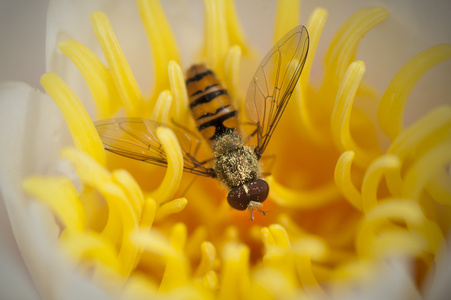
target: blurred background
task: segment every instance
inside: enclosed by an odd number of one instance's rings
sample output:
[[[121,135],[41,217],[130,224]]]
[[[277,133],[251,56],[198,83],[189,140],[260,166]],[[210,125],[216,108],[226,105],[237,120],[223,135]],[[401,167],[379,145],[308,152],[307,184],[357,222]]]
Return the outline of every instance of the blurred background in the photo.
[[[39,87],[39,79],[45,70],[45,44],[46,14],[49,0],[0,0],[0,81],[7,80],[15,80],[27,82],[34,87]]]

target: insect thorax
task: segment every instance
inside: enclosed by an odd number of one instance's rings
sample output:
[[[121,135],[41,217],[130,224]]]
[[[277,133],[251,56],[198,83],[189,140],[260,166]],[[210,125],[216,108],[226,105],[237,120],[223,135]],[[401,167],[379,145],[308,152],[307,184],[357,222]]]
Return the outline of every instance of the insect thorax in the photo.
[[[245,146],[239,136],[229,134],[231,135],[224,135],[217,139],[213,147],[214,154],[217,159],[213,166],[218,180],[225,184],[230,189],[237,187],[259,178],[260,172],[260,163],[253,150],[249,147]]]

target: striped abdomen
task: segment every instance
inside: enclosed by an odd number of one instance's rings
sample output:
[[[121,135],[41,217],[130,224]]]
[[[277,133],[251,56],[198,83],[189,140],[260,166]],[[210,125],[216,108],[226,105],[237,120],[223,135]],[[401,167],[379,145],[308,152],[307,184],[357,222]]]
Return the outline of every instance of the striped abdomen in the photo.
[[[234,134],[239,135],[239,128],[238,112],[235,108],[226,90],[212,71],[203,65],[194,65],[188,70],[186,83],[189,99],[191,112],[196,122],[197,128],[212,147],[219,137],[225,134]]]

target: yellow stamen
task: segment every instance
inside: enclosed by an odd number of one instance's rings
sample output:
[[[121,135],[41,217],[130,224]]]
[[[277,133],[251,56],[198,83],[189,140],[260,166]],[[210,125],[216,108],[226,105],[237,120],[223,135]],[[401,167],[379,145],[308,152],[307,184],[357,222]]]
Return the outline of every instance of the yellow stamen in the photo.
[[[310,74],[311,67],[315,57],[317,47],[321,37],[324,26],[328,17],[328,11],[322,8],[316,8],[311,14],[307,22],[306,27],[308,31],[309,35],[309,50],[307,58],[300,79],[300,85],[303,91],[307,88]],[[307,101],[311,98],[305,97],[301,101]]]
[[[126,195],[129,200],[130,198],[130,203],[133,208],[134,213],[137,215],[141,215],[141,211],[144,205],[144,201],[143,194],[139,186],[133,178],[127,171],[123,170],[116,170],[112,172],[112,180],[121,187],[123,191]]]
[[[214,245],[209,242],[203,242],[201,248],[201,260],[198,267],[196,271],[196,276],[194,277],[200,277],[205,275],[213,269],[215,263],[216,257],[216,250],[214,246]]]
[[[107,278],[111,280],[110,287],[115,283],[119,282],[117,275],[120,271],[121,267],[121,263],[116,254],[116,250],[111,243],[97,234],[92,232],[86,233],[82,233],[75,231],[71,231],[61,236],[60,241],[63,250],[67,255],[69,257],[76,261],[80,261],[86,266],[88,271],[89,267],[94,267],[96,271],[100,273],[103,277],[100,282],[105,282]],[[101,262],[101,264],[97,264],[96,262]]]
[[[67,230],[83,232],[86,230],[87,222],[87,218],[86,213],[82,204],[80,201],[78,193],[71,181],[67,178],[56,177],[54,178],[29,177],[23,182],[23,186],[27,193],[28,193],[39,199],[48,205],[60,219]]]
[[[189,113],[188,101],[188,97],[185,82],[184,75],[182,70],[179,64],[175,61],[170,61],[168,68],[169,80],[171,88],[171,92],[174,97],[174,105],[172,105],[172,111],[171,115],[177,124],[189,124],[189,122],[193,122],[191,117]]]
[[[277,0],[277,6],[274,33],[274,43],[278,42],[288,31],[299,25],[300,0]]]
[[[347,151],[342,154],[337,162],[334,174],[335,182],[339,190],[352,205],[359,210],[362,210],[362,199],[360,193],[356,188],[353,183],[351,177],[351,168],[354,157],[355,156],[353,151]]]
[[[153,60],[155,68],[155,79],[156,95],[163,89],[169,89],[168,66],[169,62],[172,61],[179,62],[179,55],[177,49],[176,43],[171,30],[161,6],[160,2],[155,0],[138,0],[137,4],[141,19],[147,34],[148,39],[151,47]]]
[[[164,124],[168,124],[169,122],[169,114],[172,102],[172,97],[171,93],[167,90],[163,90],[160,94],[155,104],[155,106],[150,118],[150,119]]]
[[[387,18],[389,14],[384,8],[372,8],[359,10],[344,23],[337,32],[326,56],[325,61],[327,68],[323,82],[322,91],[325,95],[332,95],[332,99],[338,88],[339,83],[342,79],[349,65],[354,61],[359,42],[364,35],[371,29],[379,23]],[[330,99],[331,97],[325,97]]]
[[[222,281],[219,293],[219,299],[250,299],[249,263],[249,249],[247,246],[233,242],[230,242],[224,246],[223,253],[223,263],[221,272],[222,276]]]
[[[284,187],[280,184],[271,176],[267,178],[267,183],[271,186],[270,195],[273,200],[280,205],[285,207],[298,208],[308,208],[319,207],[336,201],[340,198],[340,194],[334,182],[326,183],[319,187],[314,189],[301,191],[297,189],[291,189]]]
[[[117,39],[114,33],[110,22],[107,16],[102,12],[95,12],[91,14],[91,21],[98,41],[107,60],[108,66],[113,78],[127,115],[130,116],[145,116],[145,104],[139,88]]]
[[[151,192],[151,197],[156,200],[158,204],[162,203],[170,199],[176,192],[180,184],[182,176],[183,168],[183,158],[181,149],[177,139],[174,133],[168,128],[163,127],[159,127],[156,132],[157,136],[165,151],[167,158],[168,164],[165,176],[162,183],[160,185],[155,191]]]
[[[377,191],[381,180],[383,175],[389,172],[395,171],[400,168],[400,161],[396,156],[392,155],[384,155],[375,160],[368,168],[366,173],[363,179],[362,188],[362,195],[363,207],[365,214],[369,213],[377,204],[378,201],[377,196]]]
[[[60,43],[58,47],[78,68],[89,88],[96,108],[97,115],[97,119],[104,119],[108,117],[118,109],[120,101],[113,78],[107,67],[105,67],[99,58],[88,48],[79,42],[70,39]]]
[[[233,0],[225,0],[225,15],[227,26],[227,31],[231,46],[238,46],[242,51],[243,55],[247,56],[253,53],[252,52],[251,49],[244,36],[243,30],[236,13],[235,5]]]
[[[176,199],[165,203],[161,205],[157,212],[156,219],[157,220],[161,220],[165,219],[169,215],[177,213],[183,210],[187,204],[189,202],[184,198],[179,198],[181,199]]]
[[[243,99],[238,96],[240,86],[239,85],[239,71],[241,55],[241,48],[238,46],[232,46],[229,50],[227,56],[225,60],[225,82],[228,92],[236,107],[243,110]]]
[[[387,151],[388,154],[394,154],[398,156],[401,161],[410,161],[413,157],[423,155],[438,143],[444,140],[448,137],[451,126],[451,107],[447,106],[441,106],[431,111],[400,134],[397,137]],[[392,194],[401,196],[402,191],[403,181],[400,172],[392,172],[387,175],[387,184]],[[448,196],[443,197],[443,195],[438,197],[436,201],[440,201],[446,203],[451,203],[445,199],[448,199],[450,193],[448,191]],[[431,184],[435,184],[434,180]]]
[[[406,64],[400,70],[391,81],[380,102],[378,112],[378,122],[383,132],[393,140],[400,134],[403,124],[403,116],[408,97],[419,79],[431,68],[437,64],[446,60],[451,59],[451,45],[447,44],[442,44],[428,49],[420,53],[413,58]]]
[[[82,152],[70,148],[66,148],[61,153],[62,157],[70,160],[75,166],[78,176],[86,183],[96,188],[101,192],[108,204],[110,210],[108,221],[103,233],[108,240],[114,241],[118,241],[118,232],[122,232],[122,236],[121,247],[119,251],[119,257],[122,264],[121,275],[128,276],[134,263],[137,253],[137,248],[129,241],[129,236],[133,231],[138,229],[138,218],[133,209],[127,196],[119,186],[115,184],[108,172],[99,165],[89,156]]]
[[[177,223],[173,228],[171,233],[170,242],[172,247],[177,254],[178,255],[172,256],[168,256],[165,270],[159,289],[160,292],[166,292],[184,285],[188,282],[188,272],[189,268],[183,254],[183,250],[186,241],[187,229],[185,225],[181,223]]]
[[[263,258],[263,262],[265,267],[274,269],[278,270],[284,274],[284,275],[293,285],[296,284],[296,277],[293,256],[291,252],[291,244],[289,240],[288,235],[286,231],[282,226],[278,224],[274,224],[269,227],[262,228],[262,239],[265,246],[265,254]]]
[[[41,84],[58,106],[65,119],[71,133],[75,147],[86,152],[100,164],[105,166],[106,160],[105,153],[102,142],[88,114],[75,94],[65,82],[57,75],[53,73],[46,73],[41,78]]]
[[[331,130],[333,139],[337,147],[342,151],[353,151],[356,155],[355,159],[357,165],[366,166],[379,154],[380,151],[363,149],[358,145],[355,142],[351,135],[350,128],[350,122],[352,106],[354,101],[355,95],[366,67],[362,61],[357,61],[350,64],[338,91],[333,112],[332,111]]]
[[[363,256],[370,255],[374,240],[379,233],[381,228],[392,220],[400,220],[406,223],[414,225],[417,224],[421,224],[422,220],[424,217],[420,207],[417,203],[409,200],[405,200],[391,199],[391,200],[381,203],[370,211],[366,216],[365,221],[362,225],[358,233],[356,246],[359,254]],[[397,243],[391,245],[396,247]]]
[[[225,7],[224,0],[204,0],[205,8],[205,48],[206,61],[209,67],[210,67],[215,71],[217,76],[222,80],[225,78],[223,61],[226,57],[229,47],[229,43],[226,18],[225,13]]]
[[[428,182],[432,180],[439,170],[443,168],[443,165],[449,164],[451,161],[451,138],[437,145],[429,151],[413,165],[406,174],[402,192],[403,196],[418,199],[423,189]]]
[[[295,261],[295,265],[298,271],[299,278],[304,290],[308,296],[313,297],[323,298],[327,298],[326,294],[320,286],[315,276],[312,271],[312,265],[310,257],[305,255],[306,256],[300,256],[296,257]]]

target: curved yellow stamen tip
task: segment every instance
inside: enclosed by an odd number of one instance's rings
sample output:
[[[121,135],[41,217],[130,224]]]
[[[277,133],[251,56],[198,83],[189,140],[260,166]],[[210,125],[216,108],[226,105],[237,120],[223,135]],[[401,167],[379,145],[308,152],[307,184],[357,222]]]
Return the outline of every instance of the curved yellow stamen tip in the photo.
[[[451,128],[451,106],[440,106],[433,110],[409,127],[401,132],[393,142],[387,151],[388,154],[394,154],[398,156],[401,161],[409,161],[416,157],[421,157],[434,146],[444,140],[449,136],[449,132]],[[392,195],[402,195],[403,180],[400,172],[387,173],[387,184]],[[434,198],[436,202],[447,204],[451,203],[450,194],[450,190],[446,193],[441,192],[443,184],[439,184],[436,180],[432,180],[429,184],[433,191],[431,192],[437,192],[441,195]]]
[[[239,87],[239,71],[241,55],[241,48],[238,46],[232,46],[229,50],[226,57],[225,62],[225,82],[228,92],[236,107],[240,110],[243,108],[242,103],[242,98],[238,97],[240,85]]]
[[[170,61],[168,68],[169,80],[172,94],[175,100],[171,110],[172,111],[171,115],[177,124],[188,124],[189,121],[193,122],[191,116],[189,112],[188,99],[187,91],[183,72],[179,64],[175,61]]]
[[[391,81],[380,102],[378,110],[378,123],[383,132],[393,141],[401,132],[403,124],[403,116],[408,97],[419,79],[431,68],[437,64],[446,60],[451,59],[451,45],[447,44],[443,44],[428,49],[417,55],[404,65]]]
[[[414,225],[418,225],[422,223],[424,217],[420,207],[417,203],[410,200],[400,199],[391,199],[381,203],[368,212],[364,221],[358,232],[356,242],[356,246],[358,254],[364,256],[370,255],[374,240],[383,226],[389,224],[390,220],[401,221],[407,224]],[[398,243],[394,243],[392,246],[396,247]]]
[[[295,257],[295,265],[299,278],[304,290],[308,296],[313,297],[314,299],[318,298],[319,299],[326,299],[328,298],[326,294],[321,287],[318,282],[318,280],[314,274],[312,268],[312,264],[310,256],[303,255]]]
[[[102,12],[95,12],[91,14],[91,20],[95,34],[107,61],[108,66],[113,78],[127,115],[135,117],[140,116],[145,117],[145,108],[144,101],[134,76],[115,35],[107,15]]]
[[[40,178],[42,177],[28,177],[23,183],[23,187],[25,191],[47,204],[55,213],[62,222],[67,230],[83,232],[86,230],[87,224],[87,216],[84,208],[79,198],[79,194],[72,183],[68,178],[54,177]]]
[[[296,288],[296,286],[289,282],[283,273],[277,270],[270,268],[261,268],[256,270],[253,277],[253,281],[252,298],[257,299],[267,300],[274,299],[308,299],[306,295],[304,295],[302,291]]]
[[[313,260],[318,261],[322,261],[326,260],[329,253],[329,250],[326,242],[314,236],[302,236],[300,239],[293,243],[293,252],[298,256],[307,256]]]
[[[194,277],[200,277],[206,275],[207,273],[213,269],[216,259],[216,250],[213,244],[209,242],[203,242],[201,246],[201,260],[197,269],[195,273],[197,275]]]
[[[230,242],[224,246],[222,258],[223,258],[222,271],[221,269],[222,279],[222,283],[219,291],[219,295],[218,299],[224,300],[229,299],[249,299],[250,297],[249,259],[250,250],[247,246],[233,242]]]
[[[145,232],[146,230],[151,228],[155,218],[157,207],[156,203],[153,199],[149,198],[146,198],[143,206],[142,213],[140,221],[140,225],[141,229]]]
[[[324,26],[328,17],[328,11],[322,8],[316,8],[311,14],[307,22],[306,27],[308,31],[309,35],[309,50],[305,64],[300,79],[300,84],[303,91],[307,88],[311,67],[315,57],[317,47],[323,31]],[[302,101],[306,101],[314,97],[305,97]]]
[[[338,88],[339,83],[343,77],[348,67],[355,58],[358,44],[363,36],[371,29],[379,23],[387,18],[389,14],[384,8],[367,8],[358,11],[349,18],[340,28],[335,35],[325,59],[326,67],[326,71],[321,91],[328,95],[331,93],[334,94]]]
[[[70,148],[66,148],[61,152],[61,156],[71,161],[74,165],[77,173],[83,182],[98,189],[105,198],[109,208],[109,215],[107,224],[104,229],[102,234],[108,239],[112,241],[118,241],[118,232],[122,232],[121,246],[119,252],[119,257],[122,264],[121,275],[126,276],[130,273],[137,255],[137,247],[130,242],[129,236],[133,231],[138,229],[138,218],[133,209],[130,203],[131,201],[124,192],[121,187],[114,183],[108,171],[98,164],[88,155],[83,152]]]
[[[141,19],[147,34],[148,39],[150,43],[155,69],[155,75],[156,81],[154,90],[159,91],[170,88],[167,70],[170,60],[179,61],[179,56],[176,43],[170,27],[163,10],[159,1],[153,0],[138,0],[137,4]]]
[[[159,204],[169,200],[177,191],[180,185],[183,171],[183,157],[181,148],[175,135],[169,128],[164,127],[160,127],[156,129],[156,134],[166,153],[168,164],[165,176],[163,181],[157,189],[151,193],[150,197],[154,199]]]
[[[82,233],[74,231],[64,233],[60,238],[60,243],[63,250],[69,257],[77,261],[83,261],[86,268],[93,267],[96,272],[100,272],[99,276],[103,275],[107,275],[106,278],[115,279],[119,279],[115,276],[120,273],[121,263],[117,256],[117,251],[113,244],[97,234],[92,232],[86,233]],[[101,264],[95,263],[97,262],[101,262]],[[104,279],[100,281],[105,281],[105,278]],[[100,268],[104,270],[99,270]]]
[[[365,214],[369,213],[378,203],[377,194],[378,187],[383,175],[390,172],[394,172],[400,168],[400,162],[397,156],[393,155],[384,155],[375,160],[368,168],[362,182],[362,195],[363,207]]]
[[[188,272],[189,268],[188,263],[184,254],[184,248],[187,236],[187,229],[185,224],[181,223],[176,223],[173,228],[170,239],[171,246],[177,254],[176,256],[168,256],[166,266],[163,276],[159,289],[160,292],[165,292],[180,287],[184,285],[188,282]]]
[[[427,183],[432,180],[437,173],[443,168],[443,166],[451,162],[451,135],[450,138],[435,146],[422,157],[418,159],[406,174],[402,192],[403,196],[415,199],[419,199],[421,193]]]
[[[65,119],[71,133],[75,147],[86,152],[98,162],[102,165],[105,165],[106,161],[105,153],[102,142],[88,114],[80,101],[75,94],[65,82],[57,75],[53,73],[46,73],[41,78],[41,84],[58,106]]]
[[[114,81],[108,68],[104,66],[101,60],[88,48],[79,42],[74,40],[69,39],[60,43],[58,47],[77,67],[82,75],[90,90],[96,109],[97,115],[97,119],[105,119],[107,118],[118,109],[120,102]]]
[[[150,232],[140,231],[135,233],[131,235],[131,238],[134,243],[143,247],[145,251],[166,257],[171,256],[175,257],[175,256],[179,255],[176,250],[172,247],[168,238],[161,233],[155,230],[151,230]]]
[[[161,205],[162,206],[157,210],[156,220],[161,220],[172,214],[178,213],[184,209],[188,202],[186,198],[179,198],[181,199],[176,199],[165,203]]]
[[[209,67],[213,69],[218,77],[222,80],[225,78],[224,73],[224,67],[222,63],[226,57],[229,46],[229,41],[228,37],[226,15],[224,0],[204,0],[205,8],[205,48],[206,61]]]
[[[355,95],[360,83],[362,77],[365,71],[365,64],[361,61],[357,61],[350,64],[338,91],[331,119],[331,131],[334,142],[341,152],[350,150],[354,152],[356,157],[356,163],[362,166],[367,166],[376,156],[379,152],[372,149],[368,150],[364,149],[357,145],[351,135],[350,126],[351,113]]]
[[[296,276],[295,271],[293,257],[291,254],[291,244],[289,240],[288,235],[284,227],[278,224],[274,224],[272,225],[261,229],[263,242],[265,246],[265,253],[263,259],[264,264],[266,268],[276,269],[283,273],[292,284],[295,284],[296,280]]]
[[[211,290],[214,290],[218,288],[219,282],[218,276],[216,272],[212,270],[209,270],[203,277],[202,282],[204,286],[205,287]]]
[[[324,206],[325,205],[336,201],[340,199],[340,194],[334,182],[326,183],[321,186],[311,190],[296,190],[284,187],[277,182],[272,176],[271,176],[266,179],[270,187],[270,197],[278,204],[285,207],[304,209]]]
[[[127,171],[123,170],[116,170],[112,172],[112,180],[121,187],[125,194],[126,194],[128,199],[130,199],[130,203],[133,208],[134,213],[137,215],[141,215],[142,209],[144,205],[144,199],[143,194],[139,186],[132,176]]]
[[[354,157],[355,156],[353,151],[347,151],[342,154],[338,160],[335,168],[334,177],[337,187],[340,191],[351,204],[358,210],[362,210],[362,201],[360,193],[356,188],[353,183],[351,177],[351,168]]]
[[[295,27],[299,25],[300,0],[278,0],[277,3],[276,17],[275,21],[274,38],[274,43],[276,43],[289,31]]]
[[[160,94],[155,104],[155,106],[150,118],[150,119],[164,124],[168,124],[169,122],[169,114],[171,107],[172,101],[172,97],[171,93],[167,90],[163,90]]]

